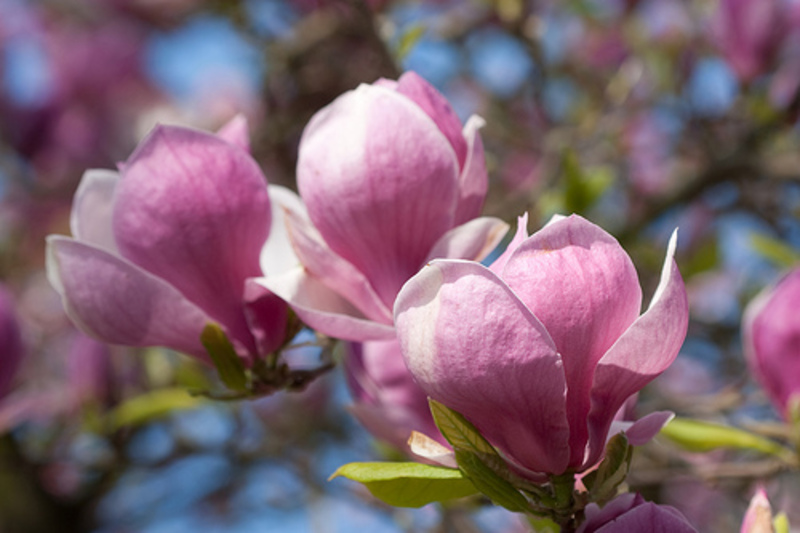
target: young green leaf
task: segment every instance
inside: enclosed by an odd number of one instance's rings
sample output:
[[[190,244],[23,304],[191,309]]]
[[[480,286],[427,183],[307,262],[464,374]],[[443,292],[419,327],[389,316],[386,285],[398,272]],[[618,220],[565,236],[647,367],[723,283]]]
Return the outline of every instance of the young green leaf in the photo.
[[[788,517],[785,512],[779,512],[775,517],[773,521],[774,533],[790,533],[790,523]]]
[[[790,461],[793,457],[793,453],[788,449],[773,441],[741,429],[697,420],[682,418],[675,418],[662,429],[660,434],[687,450],[697,452],[704,452],[719,448],[728,448],[752,450],[780,457]]]
[[[429,399],[429,403],[434,420],[441,433],[454,448],[477,453],[494,455],[498,455],[496,451],[488,441],[480,434],[476,428],[459,413],[432,399]]]
[[[460,470],[411,462],[397,463],[375,462],[373,463],[352,463],[344,465],[331,475],[329,480],[341,476],[364,484],[375,497],[390,505],[398,507],[419,507],[434,502],[446,501],[476,494],[478,491],[473,484]]]
[[[460,468],[477,489],[491,499],[494,503],[514,512],[527,512],[530,508],[528,500],[510,483],[504,479],[483,462],[478,454],[456,448],[455,452],[456,460]]]
[[[203,330],[200,337],[201,342],[211,358],[224,384],[231,390],[242,392],[247,391],[247,377],[244,366],[241,360],[227,336],[220,326],[215,323],[208,323]]]
[[[624,481],[628,473],[633,449],[629,444],[624,433],[619,433],[610,439],[606,447],[605,457],[598,468],[583,478],[583,483],[590,491],[592,501],[602,505],[612,499],[616,494],[618,486]]]
[[[424,35],[426,30],[424,26],[420,24],[416,24],[411,26],[408,30],[403,33],[400,38],[396,50],[396,56],[399,61],[401,61],[411,52],[414,47]]]
[[[800,262],[800,251],[793,248],[782,241],[763,234],[755,233],[751,237],[751,245],[754,250],[775,265],[781,268],[790,268]]]
[[[194,408],[203,403],[203,399],[191,396],[184,388],[167,388],[154,390],[132,398],[120,404],[109,415],[108,422],[112,431],[125,426],[136,426],[178,410],[184,410]]]
[[[564,188],[564,212],[584,213],[592,207],[614,181],[613,173],[607,168],[599,167],[591,169],[582,169],[577,154],[571,148],[562,155],[562,168]]]
[[[534,532],[539,533],[560,533],[560,527],[552,519],[548,518],[528,517],[528,521],[532,528]]]

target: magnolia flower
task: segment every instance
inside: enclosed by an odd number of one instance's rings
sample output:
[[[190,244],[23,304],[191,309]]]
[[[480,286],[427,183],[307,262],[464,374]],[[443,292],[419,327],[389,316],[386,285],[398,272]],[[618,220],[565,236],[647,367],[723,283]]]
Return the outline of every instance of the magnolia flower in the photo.
[[[437,440],[443,445],[447,445],[447,441],[440,434],[433,420],[425,392],[416,383],[406,367],[397,340],[348,344],[348,353],[344,364],[348,385],[355,401],[350,410],[367,430],[377,438],[401,450],[409,451],[408,442],[413,430]]]
[[[772,510],[764,487],[759,487],[753,496],[746,512],[740,529],[740,533],[770,533],[774,532]]]
[[[670,506],[660,505],[651,502],[647,502],[638,494],[626,493],[619,496],[607,504],[601,509],[595,504],[588,505],[586,509],[586,521],[578,528],[577,533],[697,533],[695,529],[678,510]]]
[[[8,393],[25,352],[19,323],[12,298],[5,288],[0,285],[0,399]]]
[[[797,341],[800,334],[800,315],[797,310],[800,299],[800,269],[794,269],[774,286],[766,289],[748,304],[744,314],[742,328],[744,350],[748,364],[778,411],[788,418],[792,400],[800,393],[800,346]]]
[[[579,216],[557,217],[533,236],[527,237],[524,217],[508,249],[488,268],[472,261],[434,260],[403,287],[394,308],[398,337],[408,369],[428,396],[463,414],[519,471],[537,481],[569,471],[580,473],[600,461],[613,420],[625,401],[668,367],[676,357],[687,331],[688,311],[685,287],[673,258],[676,244],[676,234],[670,241],[659,285],[647,311],[640,316],[642,294],[635,269],[628,255],[611,235]],[[629,426],[626,431],[630,444],[641,444],[653,436],[670,417],[670,413],[654,413]]]
[[[786,18],[788,14],[781,4],[780,0],[720,0],[713,23],[712,32],[719,48],[732,68],[743,82],[751,80],[768,68],[788,28]]]
[[[297,175],[299,191],[308,211],[287,212],[288,231],[302,267],[283,276],[264,279],[261,284],[286,300],[305,323],[328,336],[357,341],[394,338],[392,307],[399,288],[429,260],[438,257],[482,259],[497,245],[508,225],[495,218],[478,218],[488,186],[482,143],[478,131],[484,121],[473,116],[462,130],[460,121],[442,95],[411,71],[396,81],[382,80],[346,93],[312,117],[300,141]]]
[[[61,295],[67,313],[81,331],[104,342],[135,346],[164,346],[209,360],[199,338],[208,322],[221,323],[246,365],[277,348],[284,340],[288,310],[280,300],[249,280],[272,267],[271,260],[289,261],[278,230],[268,242],[270,227],[283,224],[272,217],[281,211],[271,204],[300,202],[289,190],[269,186],[249,152],[245,120],[237,117],[216,135],[180,127],[158,126],[141,143],[119,171],[87,170],[76,193],[71,219],[73,237],[49,236],[47,250],[47,269],[49,281]]]

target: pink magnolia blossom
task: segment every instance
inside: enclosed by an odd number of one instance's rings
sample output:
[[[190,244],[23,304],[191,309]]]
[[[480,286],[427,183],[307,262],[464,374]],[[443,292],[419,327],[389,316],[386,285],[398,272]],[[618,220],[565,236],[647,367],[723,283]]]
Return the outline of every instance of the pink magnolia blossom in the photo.
[[[224,327],[246,364],[278,347],[284,339],[288,308],[276,297],[248,280],[268,269],[272,258],[283,261],[280,230],[268,241],[271,227],[282,225],[281,219],[273,224],[274,204],[300,202],[289,190],[269,186],[249,152],[245,120],[237,117],[216,135],[182,127],[158,126],[141,143],[119,171],[87,170],[76,194],[71,219],[73,237],[49,236],[47,254],[48,279],[61,295],[67,313],[80,330],[103,342],[135,346],[162,345],[208,360],[199,336],[207,323],[215,321]]]
[[[42,184],[61,185],[79,175],[77,170],[92,165],[108,164],[114,161],[114,155],[130,143],[127,133],[134,117],[163,99],[145,73],[146,27],[124,18],[99,19],[82,23],[75,18],[56,16],[53,10],[39,2],[0,2],[0,47],[13,56],[21,50],[33,55],[32,66],[36,82],[23,90],[11,90],[12,84],[0,84],[0,128],[6,141],[30,162]]]
[[[601,509],[595,504],[590,504],[586,509],[586,521],[578,528],[577,533],[697,533],[695,529],[678,510],[672,507],[645,501],[639,494],[626,493],[619,496],[607,504]]]
[[[772,510],[764,487],[759,487],[753,496],[746,512],[741,526],[740,533],[765,533],[773,531],[773,525]]]
[[[434,260],[402,288],[395,306],[396,328],[407,366],[421,387],[430,397],[463,414],[512,463],[533,480],[542,480],[548,475],[585,471],[601,460],[613,420],[625,401],[668,367],[676,357],[687,331],[688,309],[684,285],[674,259],[676,234],[670,241],[659,285],[647,310],[641,316],[642,294],[635,269],[628,255],[611,235],[584,219],[576,215],[555,218],[538,232],[528,238],[524,218],[508,249],[488,268],[472,261]],[[656,434],[672,414],[660,412],[643,417],[625,430],[631,444],[641,444]]]
[[[483,121],[473,116],[462,130],[461,123],[444,97],[415,73],[406,73],[398,81],[382,80],[346,93],[312,117],[300,141],[297,175],[299,191],[308,211],[287,212],[288,230],[302,267],[279,277],[264,279],[263,285],[286,300],[308,326],[333,337],[357,341],[395,338],[391,310],[399,288],[429,260],[438,257],[481,259],[493,249],[507,229],[507,224],[495,218],[475,218],[480,212],[488,186],[482,143],[478,131]]]
[[[742,329],[744,350],[749,366],[780,413],[788,417],[788,410],[793,397],[797,397],[800,392],[800,345],[797,341],[800,336],[800,315],[797,310],[800,299],[800,269],[794,269],[774,286],[766,289],[747,306],[744,315]]]
[[[712,32],[717,45],[736,74],[744,81],[749,81],[768,69],[788,27],[786,18],[788,14],[781,4],[780,0],[720,0],[713,23]]]
[[[6,395],[10,389],[15,376],[25,353],[19,321],[16,312],[14,303],[11,296],[5,288],[0,287],[0,398]]]
[[[401,450],[408,451],[408,441],[412,431],[416,431],[447,445],[446,440],[442,437],[433,420],[425,392],[416,383],[406,367],[397,340],[389,341],[371,341],[359,344],[350,344],[345,363],[345,368],[348,384],[355,402],[350,410],[368,431],[377,438]]]

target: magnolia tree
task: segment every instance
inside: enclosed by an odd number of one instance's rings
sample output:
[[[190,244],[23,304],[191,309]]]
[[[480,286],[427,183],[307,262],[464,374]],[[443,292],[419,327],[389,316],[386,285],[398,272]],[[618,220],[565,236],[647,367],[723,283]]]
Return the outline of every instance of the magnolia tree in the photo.
[[[157,27],[188,27],[201,11],[239,25],[216,26],[259,43],[268,74],[246,102],[233,99],[226,120],[190,119],[231,94],[205,95],[199,110],[149,128],[126,155],[115,149],[136,133],[116,121],[118,90],[141,119],[168,101],[168,86],[132,60],[118,76],[86,58],[66,58],[47,45],[51,89],[34,114],[10,81],[0,99],[7,150],[30,159],[30,166],[9,165],[9,221],[7,289],[0,296],[0,428],[5,434],[0,460],[29,508],[48,511],[14,514],[0,503],[0,527],[28,531],[144,528],[145,519],[119,510],[174,501],[178,493],[154,482],[151,499],[133,491],[147,466],[168,464],[221,425],[226,427],[215,456],[225,464],[198,483],[191,501],[239,504],[232,464],[245,476],[290,475],[277,484],[294,506],[307,493],[349,495],[346,510],[323,521],[356,527],[346,516],[378,508],[393,527],[407,530],[599,532],[790,531],[800,465],[800,298],[796,115],[800,92],[800,37],[794,4],[769,0],[535,3],[515,2],[368,2],[168,3],[162,9],[136,2],[87,2],[56,12],[49,6],[1,5],[0,40],[12,56],[20,42],[125,25],[141,40]],[[81,132],[101,167],[90,169],[51,132]],[[18,116],[39,117],[41,143],[22,143],[14,125]],[[270,514],[261,530],[315,530],[313,523],[284,522]],[[39,195],[64,197],[63,210],[42,208]],[[51,161],[62,161],[57,180],[47,179]],[[351,393],[344,406],[337,396],[340,381]],[[83,122],[69,122],[75,106],[84,109]],[[36,224],[41,212],[63,223]],[[108,107],[88,106],[70,91]],[[262,498],[256,507],[288,505]],[[129,59],[147,52],[131,44]],[[364,429],[377,445],[363,446]],[[154,50],[165,36],[150,34]],[[18,185],[29,178],[34,194]]]

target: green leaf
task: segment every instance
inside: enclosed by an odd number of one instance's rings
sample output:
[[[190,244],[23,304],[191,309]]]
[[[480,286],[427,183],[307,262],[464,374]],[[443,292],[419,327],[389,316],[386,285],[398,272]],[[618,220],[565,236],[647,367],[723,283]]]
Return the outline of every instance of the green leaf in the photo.
[[[527,512],[530,508],[528,501],[513,485],[504,479],[483,462],[478,454],[456,448],[455,453],[456,460],[460,468],[477,489],[491,499],[494,503],[514,512]]]
[[[425,27],[420,24],[415,24],[403,33],[398,42],[396,50],[396,55],[399,63],[411,52],[411,51],[424,34],[425,32]]]
[[[514,511],[528,509],[527,499],[515,488],[517,487],[527,490],[539,499],[545,494],[536,486],[512,473],[505,461],[494,448],[463,415],[430,398],[429,403],[434,420],[441,433],[453,447],[458,465],[473,482],[478,489],[499,505]]]
[[[202,404],[204,400],[190,395],[185,389],[175,388],[167,388],[154,390],[127,400],[115,408],[109,415],[108,422],[111,430],[116,430],[122,427],[140,425],[156,418],[164,416],[174,411],[194,408]]]
[[[788,449],[773,441],[741,429],[692,419],[680,418],[675,418],[662,429],[660,434],[687,450],[695,452],[705,452],[720,448],[727,448],[753,450],[791,460],[793,453]]]
[[[606,447],[605,457],[598,468],[583,478],[584,485],[590,490],[591,500],[601,505],[611,500],[616,495],[618,486],[624,481],[628,473],[633,450],[623,432],[619,433],[610,439]]]
[[[390,505],[398,507],[420,507],[429,503],[445,501],[469,496],[479,492],[472,483],[460,470],[411,462],[397,463],[375,462],[373,463],[350,463],[339,468],[330,476],[329,480],[341,476],[364,484],[375,497]]]
[[[539,533],[560,533],[560,527],[552,519],[548,518],[540,518],[529,516],[528,521],[532,528],[534,532]]]
[[[441,433],[454,448],[482,454],[498,455],[494,448],[463,415],[430,398],[429,403],[434,420]]]
[[[719,248],[717,238],[709,238],[698,244],[695,250],[690,257],[684,259],[681,263],[681,275],[686,279],[703,272],[713,269],[718,265],[719,259]]]
[[[751,237],[751,244],[754,250],[761,255],[777,266],[783,268],[790,268],[800,262],[800,252],[783,242],[766,235],[754,233]]]
[[[773,521],[774,533],[790,533],[790,523],[788,517],[785,512],[779,512],[775,517]]]
[[[614,178],[612,171],[606,167],[597,167],[590,169],[581,168],[577,155],[573,150],[566,150],[562,158],[562,170],[564,178],[564,212],[584,213],[591,208],[613,182]]]
[[[241,360],[227,336],[220,326],[215,323],[208,323],[203,330],[200,338],[201,342],[211,358],[223,383],[231,390],[242,392],[247,391],[247,377],[244,366]]]

